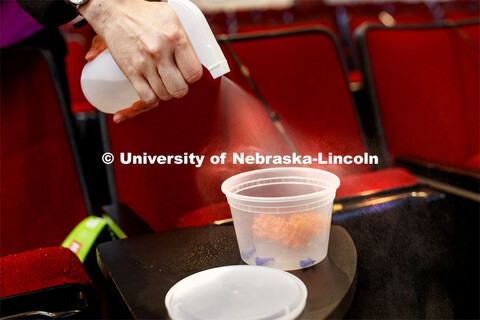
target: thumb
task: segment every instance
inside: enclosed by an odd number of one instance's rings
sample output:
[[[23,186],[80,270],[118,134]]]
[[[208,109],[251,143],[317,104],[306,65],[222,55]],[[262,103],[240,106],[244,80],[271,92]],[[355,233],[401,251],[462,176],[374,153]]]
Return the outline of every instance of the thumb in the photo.
[[[95,35],[92,40],[92,42],[90,48],[86,54],[85,58],[88,62],[93,60],[102,52],[107,48],[105,44],[101,38],[97,35]]]

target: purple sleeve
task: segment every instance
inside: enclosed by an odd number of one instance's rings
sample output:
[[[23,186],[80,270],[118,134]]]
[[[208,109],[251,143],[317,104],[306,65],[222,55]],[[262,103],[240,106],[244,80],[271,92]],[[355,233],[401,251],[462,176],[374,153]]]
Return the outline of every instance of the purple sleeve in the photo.
[[[68,22],[75,18],[78,14],[73,6],[70,5],[63,0],[16,0],[35,20],[41,24],[46,27],[54,27],[59,26]]]

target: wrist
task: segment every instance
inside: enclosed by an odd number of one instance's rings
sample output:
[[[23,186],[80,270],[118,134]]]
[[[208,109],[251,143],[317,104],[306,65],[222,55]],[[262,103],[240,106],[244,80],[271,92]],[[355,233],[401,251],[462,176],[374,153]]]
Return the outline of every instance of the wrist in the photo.
[[[119,5],[124,0],[90,0],[79,8],[78,7],[78,12],[84,17],[97,33],[101,32],[102,26],[104,26],[112,14],[115,7]]]

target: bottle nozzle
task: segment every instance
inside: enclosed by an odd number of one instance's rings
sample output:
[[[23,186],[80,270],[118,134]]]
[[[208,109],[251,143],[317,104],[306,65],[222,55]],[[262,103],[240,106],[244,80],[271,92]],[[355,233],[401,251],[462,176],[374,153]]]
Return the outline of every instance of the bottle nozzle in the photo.
[[[226,73],[230,72],[230,69],[226,60],[225,60],[214,66],[208,69],[214,79],[215,79],[226,74]]]
[[[230,70],[224,55],[219,46],[203,14],[197,6],[188,0],[167,0],[170,7],[174,10],[182,25],[199,60],[209,71],[214,79],[215,79],[229,72]]]

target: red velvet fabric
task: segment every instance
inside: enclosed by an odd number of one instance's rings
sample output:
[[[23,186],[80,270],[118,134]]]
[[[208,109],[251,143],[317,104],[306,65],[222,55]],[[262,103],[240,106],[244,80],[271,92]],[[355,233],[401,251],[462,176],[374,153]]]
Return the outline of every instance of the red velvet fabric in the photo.
[[[321,151],[325,158],[330,152],[336,155],[352,155],[363,154],[365,151],[346,77],[340,61],[337,49],[331,37],[323,32],[316,32],[269,38],[244,40],[230,43],[232,47],[242,62],[249,70],[253,80],[271,108],[280,115],[280,120],[289,136],[300,153],[314,155]],[[368,165],[317,165],[316,167],[341,175],[365,172],[369,170]],[[250,90],[242,75],[231,72],[230,78]]]
[[[412,155],[431,160],[465,166],[468,160],[480,152],[480,115],[479,111],[480,97],[480,63],[478,47],[480,42],[480,29],[478,24],[457,28],[393,29],[372,29],[367,32],[367,44],[377,98],[388,147],[393,156]]]
[[[72,283],[77,283],[88,284],[92,282],[86,273],[76,255],[66,248],[60,247],[47,247],[7,256],[0,258],[0,277],[2,281],[0,288],[0,298],[6,297]]]
[[[1,178],[0,211],[1,222],[0,229],[1,255],[6,255],[40,247],[59,245],[73,228],[87,215],[81,190],[58,99],[45,58],[39,51],[17,51],[15,52],[2,52],[1,67],[2,75],[1,88],[0,129],[2,139],[0,157],[1,164],[0,171]]]
[[[368,195],[380,191],[410,186],[418,184],[418,180],[407,171],[403,169],[394,168],[374,172],[370,172],[347,176],[340,178],[341,184],[336,193],[336,199],[355,196]],[[181,218],[177,227],[182,227],[201,226],[209,224],[215,221],[231,218],[231,213],[227,202],[216,203],[190,212]]]

